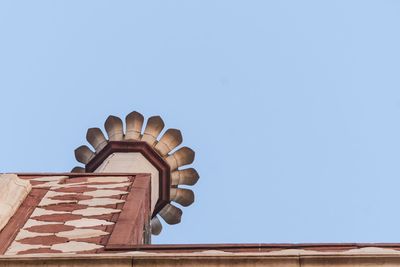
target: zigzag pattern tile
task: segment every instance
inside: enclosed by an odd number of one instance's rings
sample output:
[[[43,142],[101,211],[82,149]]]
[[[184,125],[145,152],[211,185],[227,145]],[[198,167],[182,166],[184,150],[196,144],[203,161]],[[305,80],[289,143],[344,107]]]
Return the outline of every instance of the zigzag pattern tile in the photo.
[[[37,177],[30,180],[34,188],[45,188],[49,190],[33,212],[8,249],[5,255],[49,253],[86,253],[95,251],[102,248],[101,240],[112,232],[110,227],[114,224],[112,217],[120,212],[124,202],[124,197],[132,183],[129,177],[92,177],[70,178],[66,176]]]

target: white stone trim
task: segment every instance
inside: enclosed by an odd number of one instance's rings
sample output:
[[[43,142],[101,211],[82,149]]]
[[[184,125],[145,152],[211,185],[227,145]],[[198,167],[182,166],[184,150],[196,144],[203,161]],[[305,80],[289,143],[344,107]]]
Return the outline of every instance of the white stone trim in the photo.
[[[0,231],[3,229],[10,219],[14,214],[31,190],[32,186],[28,180],[24,180],[20,178],[15,174],[2,174],[0,177]]]

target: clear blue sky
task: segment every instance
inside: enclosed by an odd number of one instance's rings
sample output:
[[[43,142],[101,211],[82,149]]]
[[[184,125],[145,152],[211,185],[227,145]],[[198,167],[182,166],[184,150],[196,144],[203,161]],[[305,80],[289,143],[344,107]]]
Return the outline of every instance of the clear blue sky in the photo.
[[[185,144],[196,150],[195,167],[202,177],[195,187],[196,203],[184,211],[182,223],[175,226],[166,226],[162,234],[153,240],[158,243],[291,242],[400,242],[400,33],[400,2],[387,0],[365,1],[214,1],[0,1],[0,111],[1,131],[0,170],[4,172],[29,171],[61,172],[70,170],[76,163],[73,152],[76,147],[85,143],[86,128],[101,126],[109,113],[122,117],[135,109],[147,116],[158,114],[164,118],[167,126],[182,129]]]

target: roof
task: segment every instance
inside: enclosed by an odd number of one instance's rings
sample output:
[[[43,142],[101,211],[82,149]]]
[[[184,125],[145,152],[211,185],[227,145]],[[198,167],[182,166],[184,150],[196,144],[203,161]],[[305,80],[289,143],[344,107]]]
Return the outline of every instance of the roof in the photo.
[[[68,174],[32,174],[18,175],[19,179],[29,181],[32,186],[30,192],[0,233],[0,254],[11,255],[46,253],[102,253],[109,244],[117,247],[121,244],[145,244],[150,233],[144,234],[149,228],[148,223],[150,215],[149,201],[150,185],[150,176],[146,174]]]
[[[150,235],[149,223],[151,216],[150,207],[150,184],[151,178],[149,174],[98,173],[88,174],[55,173],[51,174],[20,174],[16,177],[32,185],[30,191],[0,233],[0,258],[0,265],[15,266],[38,264],[49,266],[69,265],[73,264],[85,266],[104,264],[108,266],[174,266],[179,260],[179,264],[197,266],[235,265],[246,266],[305,266],[309,264],[316,266],[326,265],[337,266],[371,265],[392,266],[400,264],[400,244],[361,244],[357,243],[343,244],[199,244],[165,245],[149,245]]]

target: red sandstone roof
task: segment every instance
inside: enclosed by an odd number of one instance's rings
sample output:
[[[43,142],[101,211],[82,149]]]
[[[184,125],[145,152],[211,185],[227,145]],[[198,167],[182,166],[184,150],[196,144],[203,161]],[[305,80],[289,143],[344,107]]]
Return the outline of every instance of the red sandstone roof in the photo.
[[[68,174],[23,174],[18,177],[31,183],[32,189],[0,234],[0,253],[7,257],[11,257],[25,254],[49,256],[81,254],[102,255],[106,254],[121,255],[132,255],[128,253],[140,253],[134,255],[142,257],[152,256],[165,257],[169,254],[182,257],[238,256],[243,255],[247,257],[251,255],[265,256],[316,255],[324,256],[335,255],[381,254],[400,255],[400,244],[361,244],[357,243],[339,244],[208,244],[162,245],[148,245],[146,238],[150,235],[148,223],[151,215],[149,206],[150,177],[146,174]]]
[[[24,201],[4,228],[0,233],[0,254],[11,255],[46,253],[102,253],[109,244],[117,247],[121,244],[141,244],[146,243],[146,237],[143,233],[150,216],[149,200],[150,184],[150,175],[142,174],[119,175],[113,174],[57,174],[55,175],[18,175],[22,179],[27,180],[32,184],[32,189]]]

